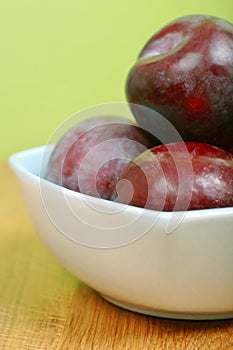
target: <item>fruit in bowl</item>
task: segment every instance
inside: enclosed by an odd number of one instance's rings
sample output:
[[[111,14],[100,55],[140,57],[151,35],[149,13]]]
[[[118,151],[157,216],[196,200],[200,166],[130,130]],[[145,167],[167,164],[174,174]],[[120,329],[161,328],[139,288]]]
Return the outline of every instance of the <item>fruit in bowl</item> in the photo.
[[[202,143],[187,142],[185,143],[173,143],[166,145],[160,145],[144,152],[128,165],[119,180],[117,186],[117,191],[112,198],[120,202],[132,205],[160,211],[175,211],[196,210],[208,208],[233,207],[233,155],[221,149],[211,145]]]
[[[115,187],[117,180],[130,161],[145,150],[157,144],[158,140],[153,136],[125,118],[117,117],[98,117],[88,119],[78,123],[63,136],[56,146],[51,156],[46,173],[45,178],[50,181],[72,190],[84,193],[89,195],[106,199],[110,198]]]
[[[189,142],[179,142],[155,146],[157,139],[136,125],[130,124],[127,119],[116,117],[96,117],[78,123],[65,134],[54,148],[47,167],[45,179],[72,190],[93,196],[159,211],[180,211],[233,206],[233,155],[217,147],[205,143]]]
[[[198,15],[190,15],[175,20],[153,35],[141,51],[137,61],[129,73],[126,84],[126,93],[129,103],[146,106],[159,112],[173,124],[185,141],[203,142],[215,145],[222,148],[227,149],[232,145],[233,123],[233,25],[222,19],[210,16]],[[147,128],[148,123],[147,116],[140,114],[133,110],[136,120],[141,127]],[[156,129],[156,118],[153,127]],[[153,124],[150,120],[150,129]]]

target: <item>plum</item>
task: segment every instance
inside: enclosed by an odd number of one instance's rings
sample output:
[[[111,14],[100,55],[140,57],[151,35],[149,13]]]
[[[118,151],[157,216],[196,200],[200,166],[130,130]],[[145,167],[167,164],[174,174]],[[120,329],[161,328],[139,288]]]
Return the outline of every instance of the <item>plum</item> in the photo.
[[[115,117],[101,116],[103,117],[90,118],[78,123],[66,133],[57,144],[50,158],[45,176],[46,179],[57,184],[72,190],[80,192],[93,196],[109,199],[115,187],[117,180],[130,161],[142,152],[158,143],[156,138],[124,118],[119,117]]]
[[[233,155],[217,147],[208,144],[195,142],[178,142],[169,144],[157,146],[145,151],[129,164],[120,178],[115,191],[112,196],[112,200],[140,207],[156,210],[170,211],[191,210],[195,210],[211,208],[228,207],[233,206]]]
[[[183,140],[212,144],[227,150],[233,141],[233,25],[225,20],[211,16],[199,15],[191,15],[174,20],[152,36],[142,50],[136,63],[129,72],[126,83],[126,93],[128,102],[145,106],[157,111],[170,121],[180,134]],[[136,110],[134,114],[139,125],[143,127],[147,125],[146,115],[139,115]],[[156,117],[153,124],[156,130]]]

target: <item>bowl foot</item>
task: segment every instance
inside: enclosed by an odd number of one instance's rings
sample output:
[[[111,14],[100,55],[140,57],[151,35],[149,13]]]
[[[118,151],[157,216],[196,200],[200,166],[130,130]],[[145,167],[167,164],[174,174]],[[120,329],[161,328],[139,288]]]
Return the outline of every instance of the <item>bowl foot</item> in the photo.
[[[188,313],[169,312],[169,310],[162,311],[164,310],[157,310],[153,308],[148,308],[143,306],[132,304],[119,300],[113,298],[100,293],[101,297],[111,303],[117,306],[127,310],[146,315],[159,317],[161,318],[165,318],[181,320],[197,320],[195,321],[202,320],[217,320],[232,319],[233,317],[233,312],[225,313]]]

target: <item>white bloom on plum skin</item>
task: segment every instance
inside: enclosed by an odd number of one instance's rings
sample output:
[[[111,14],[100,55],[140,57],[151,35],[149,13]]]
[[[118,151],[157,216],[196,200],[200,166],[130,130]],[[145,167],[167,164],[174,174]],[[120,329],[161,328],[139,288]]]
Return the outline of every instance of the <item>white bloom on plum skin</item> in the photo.
[[[183,37],[183,34],[179,32],[175,32],[173,33],[169,33],[165,35],[161,38],[156,40],[149,43],[147,48],[144,50],[140,56],[140,59],[143,59],[160,55],[168,52],[175,49],[178,45],[179,46],[182,41]]]
[[[189,52],[191,53],[188,53],[173,66],[173,70],[183,71],[186,72],[196,68],[200,63],[202,58],[201,54],[193,52]]]
[[[224,35],[219,35],[211,42],[210,47],[210,57],[214,64],[223,65],[233,64],[233,42],[231,39]]]

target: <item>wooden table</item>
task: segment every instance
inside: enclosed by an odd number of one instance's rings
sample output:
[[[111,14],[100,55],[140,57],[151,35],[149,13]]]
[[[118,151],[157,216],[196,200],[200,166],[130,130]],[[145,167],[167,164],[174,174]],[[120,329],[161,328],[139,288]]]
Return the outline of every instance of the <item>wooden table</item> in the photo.
[[[103,300],[99,295],[75,278],[61,266],[42,243],[35,232],[21,198],[14,175],[11,172],[6,162],[1,161],[0,166],[0,226],[1,230],[0,239],[0,349],[9,350],[45,349],[94,350],[121,350],[125,349],[136,350],[151,350],[155,349],[174,350],[202,350],[233,349],[233,320],[201,322],[168,320],[145,316],[121,309]]]

